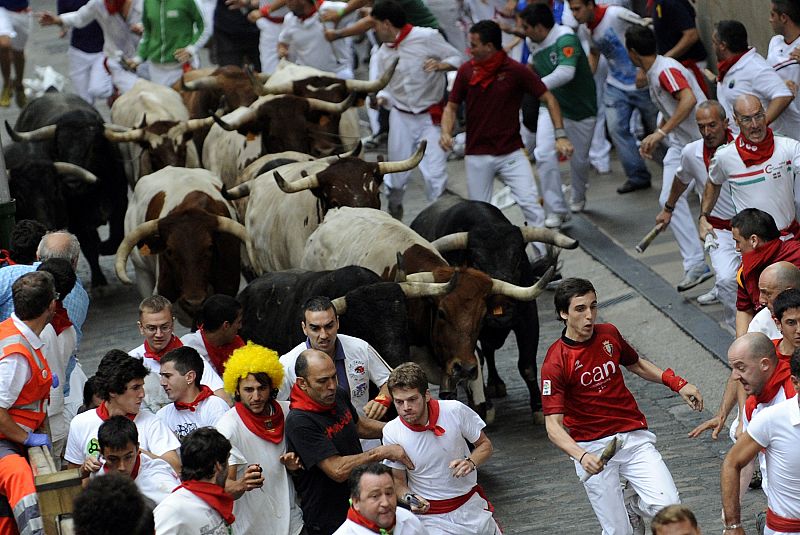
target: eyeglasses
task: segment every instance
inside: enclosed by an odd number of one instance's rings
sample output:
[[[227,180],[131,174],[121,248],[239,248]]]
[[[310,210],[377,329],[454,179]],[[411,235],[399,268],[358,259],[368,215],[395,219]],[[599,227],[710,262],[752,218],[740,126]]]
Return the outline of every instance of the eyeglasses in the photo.
[[[764,119],[766,115],[764,111],[762,111],[750,116],[736,115],[736,119],[738,123],[745,124],[756,124]]]
[[[166,323],[162,325],[140,325],[143,330],[147,333],[152,335],[159,331],[166,334],[173,331],[173,323]]]

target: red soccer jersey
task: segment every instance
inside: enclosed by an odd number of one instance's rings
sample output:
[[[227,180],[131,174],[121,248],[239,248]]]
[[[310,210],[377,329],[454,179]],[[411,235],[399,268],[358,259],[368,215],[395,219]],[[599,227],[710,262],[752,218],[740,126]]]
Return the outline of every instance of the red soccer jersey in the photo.
[[[621,367],[636,363],[640,357],[621,335],[615,326],[608,324],[596,324],[591,338],[585,342],[576,342],[562,337],[549,348],[541,370],[543,411],[545,415],[564,414],[564,424],[575,441],[590,441],[614,434],[647,428],[646,418],[639,409],[633,396],[625,384]]]

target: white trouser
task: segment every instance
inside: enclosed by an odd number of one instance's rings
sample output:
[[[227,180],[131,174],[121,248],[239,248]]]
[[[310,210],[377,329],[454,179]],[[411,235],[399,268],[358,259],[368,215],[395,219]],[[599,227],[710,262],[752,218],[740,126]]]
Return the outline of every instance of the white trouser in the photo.
[[[282,28],[282,24],[271,21],[263,17],[257,20],[256,24],[260,31],[259,36],[259,53],[262,73],[269,74],[273,74],[279,62],[279,59],[277,54],[278,38]]]
[[[549,111],[545,106],[540,106],[537,125],[535,156],[544,202],[545,212],[563,214],[570,212],[562,191],[562,184],[558,158],[555,146],[555,133]],[[591,117],[580,121],[574,121],[563,117],[565,131],[575,150],[569,161],[572,193],[572,200],[576,202],[585,201],[589,167],[589,151],[594,130],[595,118]]]
[[[687,201],[687,189],[679,198],[675,205],[669,227],[672,231],[678,244],[680,253],[682,257],[684,272],[705,261],[702,243],[698,238],[698,231]],[[659,203],[662,209],[669,197],[675,174],[680,166],[680,149],[673,147],[669,147],[663,161],[663,176],[662,187],[659,199]]]
[[[170,87],[181,78],[184,71],[182,64],[178,62],[162,63],[157,63],[149,62],[150,80],[154,83]],[[198,63],[197,58],[193,58],[192,64]]]
[[[624,439],[623,447],[610,459],[602,472],[589,478],[584,484],[585,490],[602,529],[602,535],[629,535],[633,533],[626,511],[620,477],[624,477],[637,495],[632,504],[635,511],[645,518],[650,519],[665,506],[680,503],[679,495],[671,475],[655,446],[656,436],[651,432],[644,429],[620,434]],[[615,435],[613,435],[598,440],[578,443],[585,450],[598,456]],[[586,473],[576,459],[574,462],[577,475],[581,477]]]
[[[735,327],[735,323],[737,288],[736,276],[741,262],[741,258],[735,249],[735,243],[730,230],[714,229],[717,237],[718,247],[709,252],[710,260],[715,273],[715,286],[717,297],[723,306],[723,319],[730,327]]]
[[[102,52],[88,53],[71,46],[68,49],[69,73],[74,92],[88,103],[93,105],[95,100],[109,97],[113,90],[111,77],[104,65],[105,56]]]
[[[522,149],[503,155],[465,155],[465,164],[469,199],[487,202],[491,201],[494,177],[498,176],[501,181],[511,189],[511,195],[519,206],[528,225],[534,227],[542,227],[544,223],[545,213],[539,202],[539,193],[534,178],[530,163]],[[545,253],[544,245],[535,241],[533,245],[540,255]]]
[[[371,106],[365,106],[370,126],[371,133],[374,137],[380,133],[380,112],[378,109]],[[379,46],[377,43],[372,45],[369,65],[368,70],[370,80],[375,80],[381,75],[378,71],[379,67],[377,57]]]
[[[420,515],[417,517],[430,535],[500,535],[501,532],[488,508],[488,503],[476,492],[469,500],[456,510],[448,513]]]
[[[591,163],[601,171],[609,170],[610,164],[610,158],[611,144],[606,136],[606,122],[605,117],[604,94],[605,83],[608,73],[608,66],[606,58],[602,54],[599,58],[597,68],[594,74],[598,111],[589,155]]]
[[[124,69],[119,61],[115,59],[107,58],[105,64],[110,72],[114,86],[118,89],[119,93],[123,94],[130,90],[137,81],[141,78],[149,79],[149,62],[141,64],[137,69],[136,73],[131,72]],[[95,93],[97,90],[93,84],[89,89],[90,93]]]
[[[441,133],[441,127],[433,124],[430,113],[411,114],[392,108],[389,116],[388,159],[393,162],[409,158],[415,151],[419,143],[423,140],[427,140],[427,148],[419,167],[425,181],[426,197],[429,202],[433,202],[441,196],[446,186],[447,180],[446,154],[439,145],[439,140]],[[403,194],[410,175],[411,171],[396,173],[384,175],[384,181],[390,190],[389,197],[390,204],[395,205],[402,204]]]

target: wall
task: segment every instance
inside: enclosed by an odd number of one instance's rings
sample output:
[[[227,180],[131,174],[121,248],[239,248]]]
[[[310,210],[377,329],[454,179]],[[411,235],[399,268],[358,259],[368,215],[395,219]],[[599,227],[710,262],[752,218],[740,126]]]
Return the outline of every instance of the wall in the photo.
[[[747,28],[750,45],[755,46],[761,55],[766,56],[768,47],[768,43],[773,34],[769,22],[770,0],[697,0],[694,4],[697,12],[698,23],[703,41],[708,51],[713,54],[711,43],[711,35],[713,31],[713,23],[720,20],[732,19],[742,21]],[[709,58],[709,65],[713,65],[714,58]]]

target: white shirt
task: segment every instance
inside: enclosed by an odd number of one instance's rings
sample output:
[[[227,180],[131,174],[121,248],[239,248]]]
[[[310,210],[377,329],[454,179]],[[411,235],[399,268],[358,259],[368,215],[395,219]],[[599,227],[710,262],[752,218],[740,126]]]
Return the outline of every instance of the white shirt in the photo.
[[[378,51],[376,59],[382,72],[388,70],[394,60],[400,58],[395,73],[387,86],[378,93],[378,97],[388,98],[391,103],[402,110],[417,113],[424,112],[431,106],[443,100],[447,79],[444,72],[425,72],[423,66],[427,59],[432,58],[458,68],[463,62],[461,55],[453,46],[446,42],[438,30],[422,27],[414,27],[396,48],[391,48],[389,43],[384,43]]]
[[[349,389],[351,401],[360,416],[364,417],[364,407],[369,400],[369,380],[380,388],[388,379],[390,372],[389,368],[374,348],[362,339],[337,333],[337,339],[345,354],[345,366],[349,383],[345,388]],[[285,371],[283,384],[278,395],[278,399],[285,400],[289,398],[290,391],[296,380],[295,363],[299,354],[307,348],[306,342],[302,342],[286,354],[280,357],[280,361]]]
[[[633,91],[637,89],[635,83],[637,70],[629,58],[625,44],[625,31],[633,21],[642,21],[640,17],[628,9],[618,6],[609,6],[599,24],[591,32],[591,45],[599,51],[608,61],[609,70],[607,83],[625,91]],[[568,9],[567,4],[564,11]]]
[[[730,190],[731,196],[736,214],[744,208],[758,208],[772,215],[778,228],[783,229],[789,226],[796,218],[795,197],[795,176],[800,164],[800,142],[778,135],[774,135],[774,152],[768,161],[756,166],[745,166],[736,148],[736,140],[717,149],[709,168],[709,178],[714,184],[723,185]]]
[[[164,406],[155,415],[182,441],[184,437],[194,430],[204,427],[215,427],[218,420],[230,408],[225,400],[217,396],[212,396],[198,403],[194,411],[188,409],[178,410],[173,402]]]
[[[764,307],[754,316],[749,325],[747,332],[760,332],[764,334],[772,340],[782,338],[782,336],[768,308]]]
[[[327,11],[338,11],[346,6],[345,2],[325,0],[321,5],[318,12],[303,21],[292,12],[287,13],[284,18],[284,23],[278,39],[280,43],[288,44],[289,50],[289,60],[295,63],[334,73],[351,69],[352,63],[352,53],[350,49],[351,38],[340,39],[329,43],[324,36],[324,30],[334,28],[330,23],[324,25],[319,17],[320,13]]]
[[[156,505],[162,502],[174,489],[180,485],[179,478],[170,465],[162,459],[155,459],[151,458],[145,454],[139,453],[140,465],[138,473],[134,481],[142,494],[148,498],[154,501]],[[98,472],[92,473],[91,477],[101,476],[107,474],[102,467]]]
[[[474,411],[459,401],[451,400],[439,400],[440,413],[436,424],[445,429],[445,433],[437,437],[432,431],[416,432],[405,426],[398,417],[386,424],[383,430],[383,441],[385,445],[397,444],[401,445],[416,469],[406,471],[410,491],[427,499],[442,500],[461,496],[469,492],[477,483],[477,474],[474,470],[464,477],[454,478],[448,465],[454,460],[466,458],[470,453],[467,442],[473,443],[477,441],[485,424]],[[405,470],[405,465],[389,460],[383,462],[393,468]]]
[[[136,57],[140,36],[130,30],[131,26],[142,22],[143,0],[133,0],[126,20],[119,14],[111,15],[106,8],[103,0],[90,0],[77,11],[64,13],[59,16],[65,26],[75,28],[82,28],[95,21],[100,25],[104,38],[104,52],[106,56],[114,58],[120,54],[125,57],[131,58]]]
[[[396,523],[391,534],[396,535],[428,535],[428,531],[423,526],[418,518],[411,512],[401,507],[396,507]],[[374,532],[350,520],[346,520],[332,535],[374,535]]]
[[[58,377],[58,387],[51,387],[48,408],[48,416],[52,440],[56,441],[67,437],[68,430],[68,420],[65,412],[64,389],[64,383],[66,379],[66,367],[69,359],[76,349],[77,343],[77,332],[73,325],[62,331],[60,335],[56,335],[55,329],[48,323],[41,332],[40,336],[43,343],[42,352],[50,367],[53,374]]]
[[[87,456],[98,456],[99,448],[97,437],[98,430],[103,421],[98,415],[96,409],[87,411],[76,416],[71,422],[64,457],[67,461],[78,465],[82,464]],[[170,451],[177,450],[180,446],[180,442],[164,423],[149,412],[140,410],[133,421],[136,425],[138,431],[140,448],[160,457]]]
[[[703,157],[704,142],[701,138],[688,144],[682,149],[680,165],[675,176],[683,183],[689,185],[694,181],[694,188],[697,194],[702,197],[708,178],[708,174]],[[729,188],[720,188],[720,192],[716,203],[711,212],[711,216],[723,219],[730,219],[736,214]]]
[[[31,369],[26,358],[19,354],[13,354],[0,359],[0,408],[8,409],[15,404],[24,386],[31,378]],[[10,317],[16,327],[34,349],[42,349],[43,341],[24,323],[13,312]]]
[[[800,37],[790,43],[786,43],[782,35],[774,35],[770,41],[766,60],[784,81],[792,81],[800,88],[800,64],[789,57],[789,53],[800,46]],[[773,129],[783,135],[797,139],[800,134],[800,99],[794,99],[775,121],[771,125]]]
[[[220,376],[216,371],[211,363],[206,346],[202,338],[202,335],[199,330],[195,332],[186,334],[180,338],[181,342],[186,346],[194,348],[204,360],[204,366],[203,375],[201,379],[201,384],[207,385],[214,391],[222,389],[224,385]]]
[[[233,525],[233,534],[238,535],[261,535],[268,525],[270,533],[294,535],[298,535],[303,527],[302,511],[297,503],[292,478],[278,458],[286,452],[285,438],[277,444],[265,440],[255,435],[244,425],[235,408],[231,408],[218,422],[216,428],[233,444],[229,464],[237,467],[237,478],[242,476],[248,465],[257,463],[261,466],[265,484],[261,491],[252,491],[244,493],[234,504],[234,512],[236,519]],[[285,417],[289,411],[289,402],[280,402]]]
[[[180,488],[168,496],[154,509],[155,532],[159,535],[229,535],[228,527],[220,515],[204,501],[185,488]]]
[[[743,94],[752,94],[759,98],[765,110],[775,97],[792,96],[791,92],[786,86],[784,82],[767,61],[757,53],[755,48],[751,48],[730,69],[723,80],[717,82],[717,99],[723,106],[730,121],[730,126],[735,136],[739,131],[738,126],[733,119],[733,108],[736,98]]]
[[[695,76],[676,60],[658,54],[654,63],[647,72],[648,83],[651,99],[656,105],[664,117],[665,121],[673,117],[678,107],[677,93],[683,89],[689,89],[696,99],[697,104],[705,101],[706,97],[698,84]],[[666,139],[668,146],[679,150],[692,141],[700,139],[700,133],[693,113],[690,113],[678,126],[669,132]]]
[[[798,406],[798,395],[788,400],[765,409],[755,416],[748,427],[747,432],[757,443],[766,449],[766,463],[768,478],[770,483],[766,490],[769,507],[778,515],[788,518],[800,519],[800,480],[797,476],[800,471],[800,456],[797,451],[797,446],[800,442],[800,410]]]

